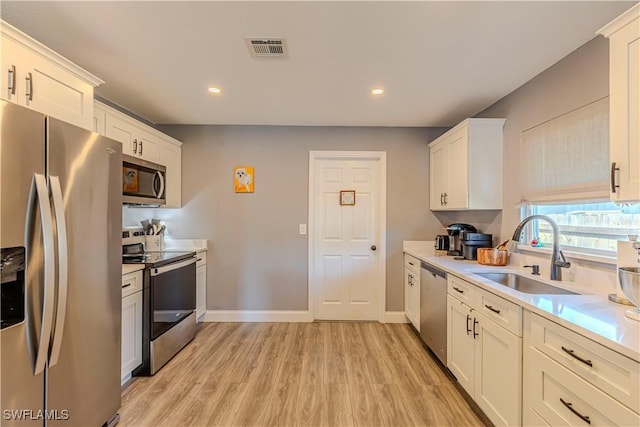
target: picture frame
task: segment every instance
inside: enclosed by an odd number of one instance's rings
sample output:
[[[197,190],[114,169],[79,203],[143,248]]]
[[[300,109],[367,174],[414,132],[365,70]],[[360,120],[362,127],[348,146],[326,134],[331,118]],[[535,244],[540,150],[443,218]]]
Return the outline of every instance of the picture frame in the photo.
[[[355,205],[356,198],[356,194],[355,190],[342,190],[344,191],[340,191],[340,205],[345,206]]]
[[[238,166],[234,168],[234,189],[235,193],[254,193],[254,180],[255,174],[253,166]]]

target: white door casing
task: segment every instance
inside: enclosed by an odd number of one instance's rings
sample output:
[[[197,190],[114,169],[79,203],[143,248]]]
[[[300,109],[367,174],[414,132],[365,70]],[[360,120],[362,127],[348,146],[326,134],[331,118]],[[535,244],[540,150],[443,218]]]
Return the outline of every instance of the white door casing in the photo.
[[[310,157],[309,200],[309,308],[315,319],[332,320],[383,320],[385,311],[385,295],[386,289],[385,270],[386,252],[385,248],[386,230],[386,152],[334,152],[312,151]],[[356,190],[355,205],[340,205],[340,193],[344,190]]]

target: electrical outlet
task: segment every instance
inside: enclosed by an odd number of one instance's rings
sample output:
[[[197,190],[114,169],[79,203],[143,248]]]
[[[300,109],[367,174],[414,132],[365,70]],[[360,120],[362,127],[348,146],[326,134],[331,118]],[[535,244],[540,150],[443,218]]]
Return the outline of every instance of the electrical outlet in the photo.
[[[307,233],[307,225],[305,224],[299,224],[299,234],[302,235],[306,235]]]

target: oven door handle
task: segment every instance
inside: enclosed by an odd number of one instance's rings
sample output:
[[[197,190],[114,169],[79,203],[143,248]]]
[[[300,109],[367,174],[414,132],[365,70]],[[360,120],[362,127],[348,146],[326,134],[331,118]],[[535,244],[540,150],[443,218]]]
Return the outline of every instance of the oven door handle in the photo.
[[[152,277],[171,271],[196,263],[196,256],[193,257],[186,260],[170,264],[162,267],[152,268],[150,274]]]

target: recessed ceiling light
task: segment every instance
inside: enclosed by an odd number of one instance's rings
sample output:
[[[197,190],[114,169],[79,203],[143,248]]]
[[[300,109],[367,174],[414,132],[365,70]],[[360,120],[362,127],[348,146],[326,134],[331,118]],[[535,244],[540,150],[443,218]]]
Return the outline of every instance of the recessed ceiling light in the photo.
[[[215,95],[217,95],[221,94],[221,90],[219,88],[215,87],[212,87],[208,88],[208,90],[209,92]]]
[[[371,94],[375,96],[378,96],[383,94],[384,93],[384,89],[382,88],[375,88],[371,90]]]

